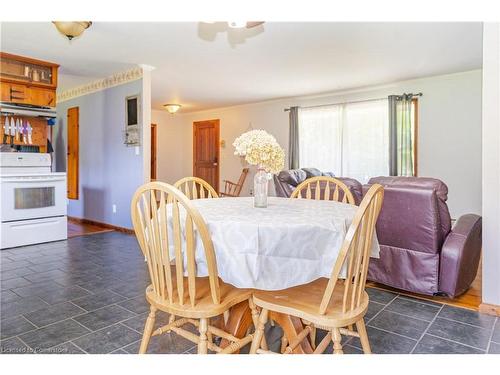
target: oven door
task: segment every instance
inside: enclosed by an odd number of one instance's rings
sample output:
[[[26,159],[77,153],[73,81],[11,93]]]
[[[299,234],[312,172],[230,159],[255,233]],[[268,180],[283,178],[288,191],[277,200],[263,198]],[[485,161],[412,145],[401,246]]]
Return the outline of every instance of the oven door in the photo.
[[[53,173],[46,174],[23,176],[0,176],[1,190],[1,221],[4,222],[66,215],[66,177],[65,173]]]

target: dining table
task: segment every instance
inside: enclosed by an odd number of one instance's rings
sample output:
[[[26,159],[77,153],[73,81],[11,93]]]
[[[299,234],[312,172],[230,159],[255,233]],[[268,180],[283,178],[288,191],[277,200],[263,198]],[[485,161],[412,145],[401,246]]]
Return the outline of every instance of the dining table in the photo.
[[[319,278],[330,278],[333,267],[358,207],[350,204],[333,201],[268,197],[268,204],[266,208],[254,208],[252,197],[229,197],[214,199],[199,199],[190,201],[204,219],[214,246],[219,277],[225,282],[239,288],[266,290],[279,290],[309,283]],[[225,327],[226,331],[239,338],[243,337],[253,323],[248,302],[242,302],[231,309]],[[293,341],[304,326],[299,318],[272,312],[270,319],[281,326],[288,341]],[[195,252],[198,277],[208,276],[202,242],[197,240]],[[304,340],[294,351],[296,353],[309,353],[313,351],[308,341]],[[370,256],[379,258],[379,245],[375,234]],[[230,344],[223,339],[221,347]],[[170,226],[172,221],[167,219]]]

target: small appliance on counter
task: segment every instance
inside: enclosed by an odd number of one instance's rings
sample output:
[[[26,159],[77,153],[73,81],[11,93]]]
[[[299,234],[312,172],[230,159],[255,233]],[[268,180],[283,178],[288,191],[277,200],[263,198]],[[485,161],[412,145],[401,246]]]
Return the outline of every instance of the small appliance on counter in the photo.
[[[51,172],[51,159],[49,154],[44,153],[2,152],[0,156],[1,220],[0,249],[40,243],[67,239],[67,204],[66,173]]]

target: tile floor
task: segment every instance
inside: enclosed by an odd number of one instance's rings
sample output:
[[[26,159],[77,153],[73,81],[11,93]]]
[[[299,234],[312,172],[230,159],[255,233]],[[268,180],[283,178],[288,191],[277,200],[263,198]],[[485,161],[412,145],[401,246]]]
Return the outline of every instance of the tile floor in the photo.
[[[1,324],[0,353],[137,353],[148,309],[144,296],[144,290],[148,283],[148,274],[134,236],[113,232],[90,235],[64,241],[0,251],[1,281]],[[372,350],[377,353],[500,353],[500,320],[494,317],[463,309],[410,298],[388,292],[369,288],[371,302],[366,318]],[[150,353],[195,353],[196,349],[191,342],[175,335],[167,334],[152,338],[149,349]],[[266,335],[271,348],[278,351],[282,329],[268,326]],[[343,341],[345,353],[361,353],[359,340],[351,338]],[[157,324],[166,324],[166,314],[160,314]],[[319,331],[318,340],[325,334]]]

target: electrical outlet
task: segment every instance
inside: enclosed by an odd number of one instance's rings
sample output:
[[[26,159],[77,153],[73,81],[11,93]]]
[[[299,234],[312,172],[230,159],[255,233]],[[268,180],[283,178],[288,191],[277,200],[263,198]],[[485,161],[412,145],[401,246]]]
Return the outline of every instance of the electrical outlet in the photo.
[[[251,196],[255,195],[253,193],[253,189],[251,188],[249,192],[250,196]]]
[[[116,204],[113,204],[112,207],[112,212],[115,213],[117,212],[117,208]]]

